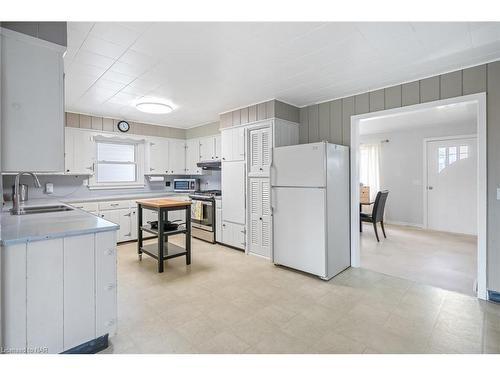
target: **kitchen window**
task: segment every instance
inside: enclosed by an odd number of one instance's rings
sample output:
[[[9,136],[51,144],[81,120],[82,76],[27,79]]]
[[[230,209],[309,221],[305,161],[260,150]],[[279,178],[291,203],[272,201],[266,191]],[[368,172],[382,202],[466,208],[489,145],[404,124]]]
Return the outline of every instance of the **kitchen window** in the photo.
[[[119,140],[113,139],[96,139],[96,152],[95,173],[90,182],[89,188],[115,188],[138,187],[144,186],[143,161],[141,155],[143,152],[143,145],[134,141]]]

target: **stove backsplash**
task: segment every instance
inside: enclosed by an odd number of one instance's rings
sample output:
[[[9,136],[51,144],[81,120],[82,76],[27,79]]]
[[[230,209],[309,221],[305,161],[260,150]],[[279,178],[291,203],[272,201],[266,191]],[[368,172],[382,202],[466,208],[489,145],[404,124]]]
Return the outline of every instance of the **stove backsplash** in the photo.
[[[141,193],[150,193],[173,192],[173,179],[191,177],[200,179],[200,190],[221,190],[221,171],[203,171],[204,175],[190,176],[166,176],[165,181],[155,182],[150,182],[148,178],[145,178],[145,187],[136,189],[121,189],[89,190],[86,185],[86,177],[80,176],[50,175],[38,175],[42,188],[34,188],[30,179],[22,177],[21,183],[29,183],[29,198],[32,199],[46,198],[53,199],[70,200],[92,198],[97,198],[101,196],[110,196],[127,195]],[[4,200],[11,200],[11,187],[14,182],[14,176],[8,175],[3,175],[3,180]],[[53,183],[54,187],[54,194],[45,194],[45,183]],[[166,181],[170,181],[170,186],[166,186]]]

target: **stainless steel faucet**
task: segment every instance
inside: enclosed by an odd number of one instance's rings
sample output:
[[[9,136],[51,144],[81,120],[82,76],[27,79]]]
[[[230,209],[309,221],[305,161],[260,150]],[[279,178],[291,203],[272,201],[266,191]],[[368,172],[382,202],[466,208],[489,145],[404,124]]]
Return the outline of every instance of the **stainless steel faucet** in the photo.
[[[21,215],[22,211],[19,204],[20,202],[20,195],[19,191],[20,179],[21,176],[26,174],[32,176],[34,180],[34,186],[40,189],[41,185],[38,178],[35,173],[29,172],[21,172],[16,175],[14,187],[13,207],[11,210],[11,214],[16,215]]]

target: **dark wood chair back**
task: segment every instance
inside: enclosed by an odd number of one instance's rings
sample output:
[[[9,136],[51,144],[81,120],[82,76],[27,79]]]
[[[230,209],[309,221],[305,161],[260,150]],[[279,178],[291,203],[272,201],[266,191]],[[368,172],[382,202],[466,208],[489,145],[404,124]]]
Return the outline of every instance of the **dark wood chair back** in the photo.
[[[385,207],[386,201],[389,193],[388,189],[383,191],[379,191],[377,194],[374,204],[373,208],[372,217],[374,222],[379,222],[383,221]]]

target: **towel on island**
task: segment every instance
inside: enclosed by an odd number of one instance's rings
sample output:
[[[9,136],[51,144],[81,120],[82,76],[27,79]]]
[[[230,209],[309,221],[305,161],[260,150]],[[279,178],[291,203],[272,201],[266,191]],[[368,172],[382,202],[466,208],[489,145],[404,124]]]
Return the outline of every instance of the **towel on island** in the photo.
[[[193,219],[198,220],[202,220],[203,213],[202,210],[202,202],[198,201],[195,201],[192,205],[192,215]]]

